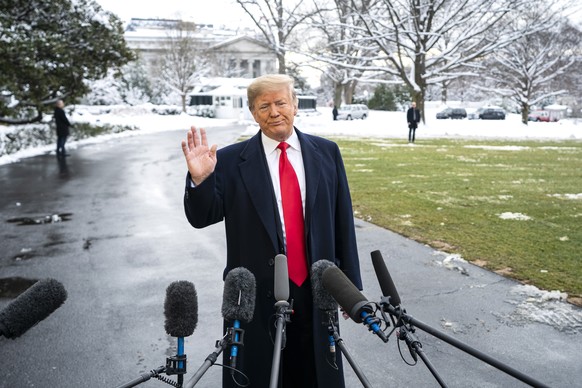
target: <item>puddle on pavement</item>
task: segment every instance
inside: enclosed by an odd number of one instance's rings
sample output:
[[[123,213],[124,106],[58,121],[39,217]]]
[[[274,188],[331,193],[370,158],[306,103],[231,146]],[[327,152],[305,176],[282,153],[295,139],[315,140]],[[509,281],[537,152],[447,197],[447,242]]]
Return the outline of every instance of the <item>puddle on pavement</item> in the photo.
[[[19,217],[8,219],[7,222],[17,224],[18,226],[29,225],[36,225],[57,223],[61,222],[70,221],[73,213],[63,213],[59,214],[54,214],[40,217],[36,218],[30,217]]]
[[[0,278],[0,298],[15,298],[25,291],[35,283],[39,280],[37,279],[30,279],[19,277],[11,277],[7,278]]]

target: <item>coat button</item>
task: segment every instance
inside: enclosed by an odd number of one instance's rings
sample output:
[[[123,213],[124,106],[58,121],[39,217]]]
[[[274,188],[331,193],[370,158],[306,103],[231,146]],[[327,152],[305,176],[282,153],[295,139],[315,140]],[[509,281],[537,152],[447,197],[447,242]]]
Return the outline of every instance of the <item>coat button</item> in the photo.
[[[268,292],[266,293],[268,298],[271,298],[272,294],[272,291],[268,290],[270,291],[266,291]]]
[[[268,264],[269,266],[273,266],[274,264],[274,259],[269,259]]]

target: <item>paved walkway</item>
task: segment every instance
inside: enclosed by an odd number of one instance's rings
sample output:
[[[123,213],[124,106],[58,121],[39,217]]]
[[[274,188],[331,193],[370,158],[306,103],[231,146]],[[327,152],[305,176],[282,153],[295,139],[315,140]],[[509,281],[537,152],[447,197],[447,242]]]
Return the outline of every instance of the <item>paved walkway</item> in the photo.
[[[189,373],[196,371],[221,337],[222,270],[225,258],[224,232],[222,223],[197,231],[186,223],[181,204],[185,171],[179,143],[186,131],[176,131],[138,136],[71,149],[72,156],[60,164],[52,154],[30,158],[0,168],[0,242],[0,278],[55,278],[63,283],[70,296],[64,306],[16,340],[0,339],[1,387],[115,387],[165,363],[165,357],[175,353],[175,340],[164,333],[163,306],[166,287],[174,280],[190,280],[196,285],[199,303],[199,322],[193,335],[185,339]],[[355,220],[366,297],[377,302],[381,294],[370,259],[370,252],[380,249],[409,315],[552,387],[580,387],[582,364],[578,356],[582,347],[582,313],[580,309],[478,267],[452,260],[442,253],[361,220]],[[408,350],[392,335],[386,345],[359,323],[341,322],[342,335],[348,349],[374,387],[437,387],[438,383],[421,361],[414,367],[407,366],[399,355],[399,342],[405,359],[410,360]],[[526,385],[419,329],[417,335],[425,354],[449,387],[514,387]],[[224,144],[240,133],[241,128],[210,129],[213,141]],[[217,388],[220,384],[220,367],[212,367],[197,386]],[[64,217],[63,222],[26,225],[10,222],[18,218],[40,219],[57,214]],[[349,365],[344,363],[348,388],[362,386]],[[162,386],[161,382],[152,379],[145,387]],[[0,308],[4,308],[11,299],[0,299]]]

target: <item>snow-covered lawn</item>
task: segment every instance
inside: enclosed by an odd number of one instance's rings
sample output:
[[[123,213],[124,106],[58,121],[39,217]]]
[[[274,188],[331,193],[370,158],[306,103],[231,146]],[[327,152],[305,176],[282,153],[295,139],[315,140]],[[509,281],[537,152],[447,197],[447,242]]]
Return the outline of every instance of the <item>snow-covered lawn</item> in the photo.
[[[420,125],[416,133],[416,142],[421,144],[423,139],[443,137],[456,138],[528,140],[537,139],[563,139],[578,140],[582,139],[582,119],[565,119],[554,123],[530,122],[527,126],[520,123],[520,116],[516,114],[508,114],[506,120],[495,121],[487,120],[436,120],[435,115],[442,107],[426,109],[426,123]],[[72,123],[87,122],[136,126],[139,130],[77,141],[68,142],[68,148],[73,149],[79,145],[105,141],[125,136],[134,136],[145,133],[183,129],[185,133],[190,126],[205,127],[214,127],[235,124],[243,124],[248,127],[241,135],[255,134],[258,128],[254,122],[240,122],[236,120],[212,119],[186,115],[164,115],[152,114],[150,108],[137,106],[133,107],[126,106],[100,107],[77,106],[69,118]],[[325,136],[392,138],[407,139],[408,133],[405,112],[370,111],[370,116],[365,120],[341,121],[333,121],[330,107],[321,107],[315,112],[299,114],[295,123],[298,128],[307,133]],[[53,151],[54,145],[46,145],[22,150],[14,154],[0,157],[0,164],[11,163],[19,159]],[[7,131],[6,127],[0,126],[0,134]],[[507,150],[516,150],[514,147]]]

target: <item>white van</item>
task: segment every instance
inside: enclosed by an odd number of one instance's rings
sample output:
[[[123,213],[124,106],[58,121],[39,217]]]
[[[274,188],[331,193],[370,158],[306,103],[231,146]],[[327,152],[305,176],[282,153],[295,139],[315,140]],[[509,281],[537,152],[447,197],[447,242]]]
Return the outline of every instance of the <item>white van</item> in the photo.
[[[340,120],[365,119],[369,116],[369,110],[367,106],[363,104],[349,104],[343,105],[338,109],[338,114],[337,119]]]

